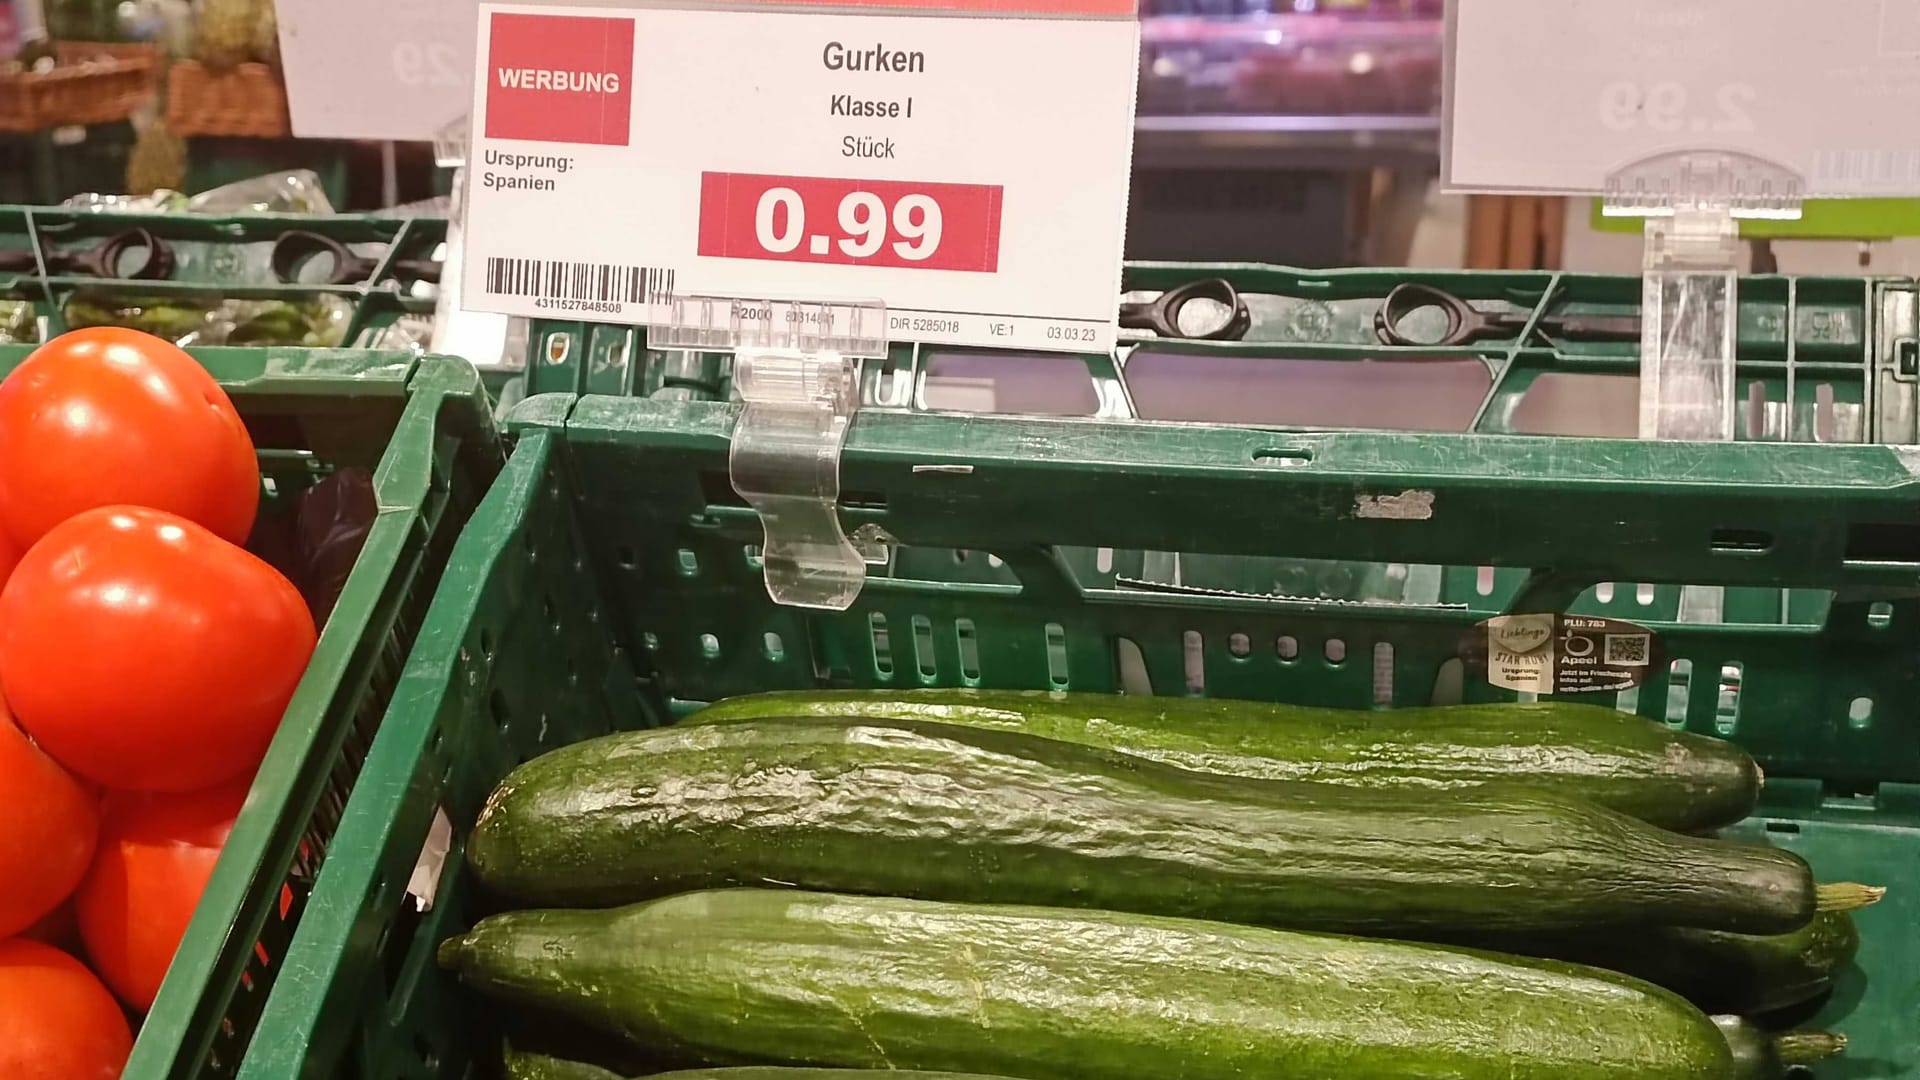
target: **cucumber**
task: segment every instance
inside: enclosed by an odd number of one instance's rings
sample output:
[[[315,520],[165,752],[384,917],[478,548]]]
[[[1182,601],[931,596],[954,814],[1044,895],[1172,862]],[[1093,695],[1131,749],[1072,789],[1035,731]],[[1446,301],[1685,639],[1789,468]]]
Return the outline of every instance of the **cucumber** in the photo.
[[[1043,904],[1180,915],[1234,922],[1401,937],[1543,931],[1631,922],[1775,933],[1805,925],[1821,900],[1806,863],[1786,851],[1677,835],[1584,802],[1490,788],[1456,793],[1371,790],[1202,775],[1107,751],[1014,733],[920,722],[800,719],[667,728],[618,734],[561,748],[516,768],[488,799],[467,848],[470,865],[485,885],[527,906],[607,906],[694,889],[767,884],[938,900]]]
[[[625,1080],[619,1074],[593,1064],[556,1057],[532,1051],[521,1050],[509,1045],[504,1047],[502,1055],[503,1075],[506,1080]]]
[[[1672,989],[1707,1012],[1750,1016],[1773,1012],[1812,1000],[1831,988],[1833,975],[1854,958],[1860,938],[1849,913],[1839,911],[1820,912],[1806,927],[1780,935],[1752,935],[1677,927],[1625,927],[1530,938],[1475,938],[1464,943],[1508,952],[1547,957],[1608,968]]]
[[[983,906],[773,890],[728,890],[687,894],[621,909],[520,911],[494,916],[440,947],[438,960],[471,987],[508,1005],[560,1012],[681,1058],[719,1065],[782,1063],[837,1067],[939,1070],[1067,1080],[1290,1080],[1444,1078],[1451,1080],[1733,1080],[1731,1051],[1712,1021],[1669,991],[1597,969],[1407,943],[1314,935],[1159,917],[1014,906]]]
[[[775,692],[725,699],[692,715],[690,723],[805,716],[927,720],[1019,732],[1118,750],[1195,771],[1368,787],[1457,788],[1526,778],[1678,832],[1704,831],[1737,821],[1751,813],[1761,787],[1761,770],[1745,752],[1730,742],[1682,732],[1611,708],[1555,702],[1469,705],[1384,711],[1362,711],[1217,699],[944,689],[936,690]]]
[[[1738,1016],[1714,1016],[1713,1020],[1728,1044],[1733,1060],[1733,1074],[1736,1080],[1784,1080],[1793,1070],[1843,1053],[1847,1041],[1846,1037],[1823,1031],[1808,1031],[1781,1033],[1769,1032]]]
[[[670,1072],[649,1074],[648,1080],[1005,1080],[970,1074],[916,1071],[891,1071],[881,1075],[879,1070],[750,1066],[741,1067],[679,1070]],[[505,1080],[624,1080],[617,1074],[595,1065],[510,1049],[505,1056]]]

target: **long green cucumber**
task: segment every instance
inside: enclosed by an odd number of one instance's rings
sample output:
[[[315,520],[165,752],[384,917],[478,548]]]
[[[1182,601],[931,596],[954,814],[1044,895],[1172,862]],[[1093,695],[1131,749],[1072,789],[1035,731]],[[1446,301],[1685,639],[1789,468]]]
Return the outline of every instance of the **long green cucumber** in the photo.
[[[1803,928],[1783,934],[1753,935],[1678,927],[1616,927],[1590,931],[1526,937],[1474,937],[1464,943],[1516,953],[1547,957],[1608,968],[1674,990],[1707,1012],[1749,1016],[1778,1011],[1813,999],[1830,989],[1834,974],[1854,958],[1860,936],[1848,912],[1821,912]]]
[[[1788,852],[1673,834],[1589,803],[1491,788],[1453,793],[1370,790],[1203,775],[1108,751],[1015,733],[912,721],[796,719],[668,728],[614,735],[561,748],[514,769],[489,798],[467,848],[470,863],[484,884],[526,905],[605,906],[694,889],[774,883],[812,889],[959,901],[1045,904],[1182,915],[1233,922],[1404,937],[1539,931],[1632,922],[1773,933],[1803,926],[1823,899],[1805,862]]]
[[[1006,1080],[970,1074],[917,1071],[887,1071],[882,1076],[880,1070],[814,1068],[769,1066],[746,1066],[725,1068],[690,1069],[649,1074],[648,1080]],[[506,1080],[625,1080],[619,1074],[592,1064],[509,1048],[504,1056]]]
[[[1753,810],[1762,774],[1750,756],[1730,742],[1687,733],[1599,706],[1551,702],[1361,711],[1216,699],[943,689],[939,690],[776,692],[724,699],[692,715],[689,723],[806,716],[928,720],[1019,732],[1118,750],[1196,771],[1359,786],[1444,789],[1529,779],[1676,831],[1703,831],[1739,820]]]
[[[1592,968],[1397,942],[1322,936],[1171,918],[1018,906],[983,906],[773,890],[689,893],[622,909],[523,911],[494,916],[440,947],[439,960],[473,988],[510,1004],[559,1012],[689,1060],[724,1065],[776,1063],[970,1072],[1061,1080],[1288,1080],[1446,1078],[1453,1080],[1732,1080],[1732,1060],[1726,1041],[1707,1017],[1667,990]]]

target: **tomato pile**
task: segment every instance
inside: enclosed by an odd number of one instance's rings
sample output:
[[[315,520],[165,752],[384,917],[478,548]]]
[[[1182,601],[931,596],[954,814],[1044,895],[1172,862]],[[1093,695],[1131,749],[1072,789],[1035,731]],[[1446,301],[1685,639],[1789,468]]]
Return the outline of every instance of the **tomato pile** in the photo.
[[[317,639],[313,619],[297,587],[244,547],[259,507],[261,483],[252,440],[227,395],[201,366],[173,344],[133,331],[100,327],[64,335],[34,351],[0,387],[0,818],[0,1080],[117,1078],[132,1046],[129,1017],[150,1007]]]

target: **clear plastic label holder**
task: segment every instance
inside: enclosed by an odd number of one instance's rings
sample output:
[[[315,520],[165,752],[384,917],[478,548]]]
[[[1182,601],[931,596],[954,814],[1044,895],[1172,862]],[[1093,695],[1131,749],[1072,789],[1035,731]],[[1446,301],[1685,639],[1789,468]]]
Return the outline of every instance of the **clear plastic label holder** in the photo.
[[[648,348],[734,353],[733,387],[745,405],[733,430],[729,464],[730,484],[758,514],[765,533],[762,561],[768,596],[782,605],[829,610],[847,610],[864,586],[867,564],[886,562],[888,539],[865,529],[850,539],[838,517],[842,447],[859,401],[858,361],[886,356],[886,308],[880,301],[743,300],[701,297],[667,297],[649,305]]]
[[[1640,378],[1640,439],[1727,442],[1735,437],[1738,220],[1745,218],[1791,219],[1800,217],[1805,183],[1794,171],[1760,158],[1732,152],[1682,152],[1647,158],[1609,177],[1603,205],[1606,215],[1645,217]]]

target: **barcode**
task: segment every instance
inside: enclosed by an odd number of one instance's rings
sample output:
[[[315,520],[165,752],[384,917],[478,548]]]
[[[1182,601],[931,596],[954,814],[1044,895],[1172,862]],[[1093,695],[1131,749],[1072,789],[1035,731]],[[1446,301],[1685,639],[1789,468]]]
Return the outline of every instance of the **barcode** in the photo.
[[[1908,187],[1920,184],[1920,150],[1901,150],[1829,150],[1816,152],[1812,164],[1812,187],[1818,192],[1824,183],[1869,184]]]
[[[485,289],[492,294],[546,299],[592,301],[607,303],[665,303],[673,297],[674,272],[668,269],[523,258],[487,257],[485,264]]]

